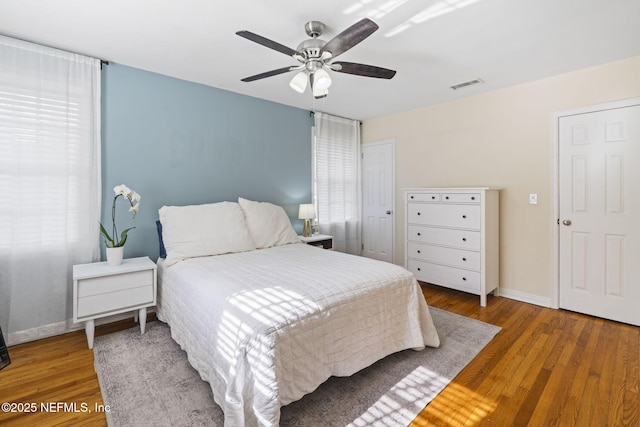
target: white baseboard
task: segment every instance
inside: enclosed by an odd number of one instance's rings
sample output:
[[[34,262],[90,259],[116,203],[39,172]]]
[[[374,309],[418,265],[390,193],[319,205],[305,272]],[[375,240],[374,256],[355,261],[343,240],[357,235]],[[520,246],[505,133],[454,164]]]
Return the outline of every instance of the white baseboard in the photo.
[[[551,298],[535,295],[513,290],[503,288],[499,288],[499,296],[519,301],[536,305],[549,308],[551,307]]]
[[[84,328],[85,322],[74,323],[72,319],[68,319],[65,321],[46,325],[26,330],[8,333],[7,338],[7,346],[11,346],[63,334],[79,330]],[[94,320],[96,326],[114,322],[126,319],[133,318],[137,311],[122,313]],[[146,313],[154,312],[156,308],[149,308]]]

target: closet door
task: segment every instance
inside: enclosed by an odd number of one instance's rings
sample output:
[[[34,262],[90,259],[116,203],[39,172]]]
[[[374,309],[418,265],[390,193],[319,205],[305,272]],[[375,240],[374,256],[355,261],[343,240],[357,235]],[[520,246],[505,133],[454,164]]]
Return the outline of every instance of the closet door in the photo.
[[[640,178],[640,105],[574,115],[559,118],[559,307],[571,310],[640,326],[640,311],[637,306],[640,299],[640,200]]]

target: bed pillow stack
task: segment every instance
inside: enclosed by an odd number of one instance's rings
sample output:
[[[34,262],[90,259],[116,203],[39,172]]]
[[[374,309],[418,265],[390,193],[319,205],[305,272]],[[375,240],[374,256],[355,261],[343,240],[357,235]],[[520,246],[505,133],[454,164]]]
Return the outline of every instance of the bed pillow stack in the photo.
[[[182,206],[163,206],[159,211],[158,230],[161,234],[160,245],[165,247],[167,265],[172,265],[187,258],[226,254],[301,242],[291,224],[289,218],[282,207],[269,203],[251,201],[240,197],[238,202],[221,202],[209,204]]]

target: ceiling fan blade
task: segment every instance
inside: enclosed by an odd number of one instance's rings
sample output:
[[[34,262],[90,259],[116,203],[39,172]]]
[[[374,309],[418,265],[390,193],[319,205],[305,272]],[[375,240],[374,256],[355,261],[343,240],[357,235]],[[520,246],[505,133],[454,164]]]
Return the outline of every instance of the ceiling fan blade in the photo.
[[[299,53],[295,50],[276,42],[251,32],[243,30],[235,33],[242,37],[254,42],[262,45],[269,48],[285,54],[289,56],[299,55]]]
[[[269,71],[252,76],[241,79],[241,81],[245,82],[249,82],[269,77],[285,73],[300,68],[298,67],[293,67],[289,66],[291,67],[286,67],[274,70]]]
[[[334,58],[348,50],[362,41],[369,36],[379,28],[377,24],[367,18],[363,18],[342,32],[332,39],[321,49],[320,54],[327,52],[331,52],[333,58]]]
[[[385,79],[390,79],[394,77],[397,71],[380,67],[357,63],[339,61],[331,64],[331,69],[334,71],[361,76]]]

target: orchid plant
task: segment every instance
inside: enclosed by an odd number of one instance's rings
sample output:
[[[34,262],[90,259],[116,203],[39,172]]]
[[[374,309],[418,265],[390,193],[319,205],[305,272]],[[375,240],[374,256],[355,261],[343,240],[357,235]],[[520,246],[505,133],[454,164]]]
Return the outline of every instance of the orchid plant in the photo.
[[[100,230],[104,237],[106,247],[112,248],[125,246],[128,232],[135,227],[128,228],[122,231],[118,241],[118,236],[115,217],[116,213],[116,201],[121,196],[127,199],[130,204],[129,212],[133,212],[133,218],[135,218],[139,208],[141,198],[139,194],[129,188],[125,185],[119,185],[114,188],[115,196],[113,200],[112,209],[112,236],[108,233],[104,226],[100,222]]]

